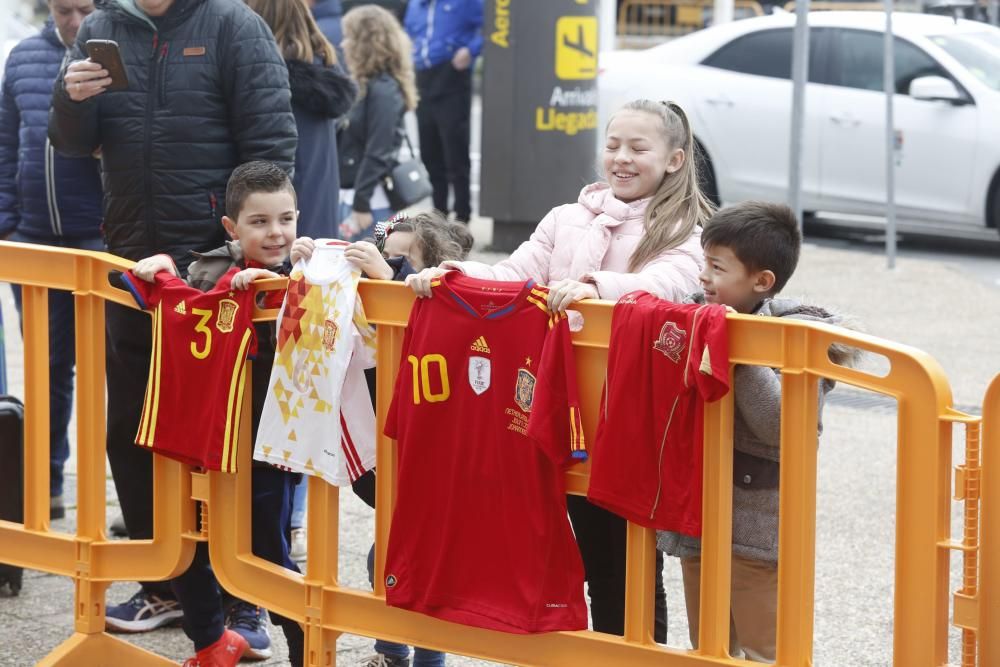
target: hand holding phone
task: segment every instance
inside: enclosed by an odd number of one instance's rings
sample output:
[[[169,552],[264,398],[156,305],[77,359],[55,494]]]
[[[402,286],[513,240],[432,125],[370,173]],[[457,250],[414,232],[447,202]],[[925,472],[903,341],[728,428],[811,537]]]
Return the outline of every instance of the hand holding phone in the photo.
[[[105,91],[107,86],[112,82],[108,73],[100,64],[85,60],[78,60],[70,63],[65,73],[63,81],[65,90],[71,99],[76,102],[81,102]]]
[[[123,63],[117,42],[112,40],[93,39],[86,41],[86,48],[90,61],[99,65],[107,72],[111,82],[103,87],[111,91],[128,89],[128,81],[125,67]]]

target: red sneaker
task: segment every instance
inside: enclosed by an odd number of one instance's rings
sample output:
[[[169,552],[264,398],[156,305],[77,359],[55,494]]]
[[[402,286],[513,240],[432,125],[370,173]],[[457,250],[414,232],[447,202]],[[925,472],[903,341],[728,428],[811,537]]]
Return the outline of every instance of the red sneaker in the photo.
[[[197,652],[195,656],[185,661],[182,667],[235,667],[248,648],[248,643],[244,638],[234,631],[226,629],[221,638],[209,646]]]

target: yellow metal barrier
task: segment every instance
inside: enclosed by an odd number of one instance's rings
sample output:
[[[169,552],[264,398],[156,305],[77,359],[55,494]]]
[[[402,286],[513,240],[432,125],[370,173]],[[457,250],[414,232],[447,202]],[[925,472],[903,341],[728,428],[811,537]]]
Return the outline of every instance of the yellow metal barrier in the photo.
[[[681,35],[701,29],[710,24],[715,0],[623,0],[619,7],[617,25],[617,34],[621,37],[655,38]],[[764,11],[760,3],[755,0],[734,0],[734,18],[738,19],[764,15]]]
[[[0,521],[0,560],[69,576],[76,580],[75,634],[42,664],[132,665],[165,664],[164,660],[103,634],[103,594],[109,580],[167,579],[188,565],[196,539],[192,497],[206,502],[202,531],[208,536],[211,559],[220,582],[233,593],[301,622],[306,630],[306,664],[312,667],[336,665],[336,639],[343,631],[514,664],[535,665],[721,665],[746,663],[728,657],[733,405],[731,395],[707,407],[705,417],[704,506],[700,650],[691,651],[659,646],[653,640],[654,531],[629,524],[625,637],[615,637],[586,631],[517,636],[454,624],[385,605],[382,573],[397,472],[394,441],[379,437],[375,591],[351,589],[337,583],[339,490],[313,478],[309,486],[309,559],[305,574],[295,574],[251,555],[249,433],[244,429],[239,474],[187,473],[183,466],[156,456],[156,539],[112,544],[104,539],[103,326],[102,299],[128,304],[128,296],[105,285],[107,271],[130,265],[109,255],[0,243],[0,279],[25,284],[25,358],[28,442],[25,526]],[[922,351],[826,326],[786,320],[729,315],[731,362],[782,368],[782,460],[780,484],[778,665],[812,665],[817,460],[816,411],[819,378],[829,378],[895,398],[898,403],[898,452],[893,664],[908,667],[938,666],[947,662],[949,556],[953,548],[966,553],[964,587],[955,597],[955,623],[967,632],[962,664],[974,664],[977,639],[980,665],[1000,665],[1000,614],[983,601],[1000,599],[1000,497],[1000,459],[995,458],[1000,436],[994,420],[1000,413],[1000,379],[987,394],[980,467],[977,420],[951,410],[951,390],[938,364]],[[44,513],[47,472],[45,297],[47,287],[75,290],[78,307],[78,434],[80,526],[75,537],[51,533]],[[378,432],[387,410],[413,294],[398,284],[366,280],[360,287],[369,320],[378,325]],[[607,303],[579,304],[587,325],[574,339],[587,434],[594,434],[607,355],[611,310]],[[956,473],[956,496],[966,501],[966,524],[961,543],[950,540],[951,436],[955,421],[968,424],[966,462]],[[890,369],[884,378],[831,363],[827,352],[833,343],[851,345],[888,358]],[[586,464],[566,474],[568,490],[585,493],[589,468]],[[282,281],[267,281],[262,289],[281,287]],[[976,549],[979,517],[984,522]]]

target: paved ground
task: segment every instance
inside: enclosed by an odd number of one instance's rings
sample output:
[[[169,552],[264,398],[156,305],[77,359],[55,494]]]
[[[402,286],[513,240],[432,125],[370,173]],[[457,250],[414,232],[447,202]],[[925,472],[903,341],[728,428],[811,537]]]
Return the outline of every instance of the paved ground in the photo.
[[[819,478],[815,649],[816,665],[847,667],[891,664],[895,466],[895,408],[892,402],[870,400],[850,387],[835,391],[825,414],[825,431],[821,445]],[[1000,351],[994,333],[1000,325],[1000,290],[961,269],[962,256],[947,261],[902,257],[895,272],[886,271],[884,259],[865,250],[807,244],[797,273],[785,293],[854,314],[870,333],[923,349],[939,360],[952,382],[956,404],[977,407],[990,380],[1000,368]],[[0,599],[0,665],[32,665],[71,634],[72,588],[69,579],[41,573],[28,573],[20,598]],[[341,581],[365,588],[364,557],[371,541],[373,513],[349,492],[341,495],[345,529],[341,534]],[[688,647],[678,566],[669,560],[666,566],[671,645]],[[137,644],[179,661],[189,654],[190,646],[180,629],[169,629],[130,638]],[[370,639],[344,636],[339,643],[338,665],[355,665],[370,652]],[[17,392],[21,376],[17,335],[8,327],[14,388]],[[15,322],[10,291],[0,285],[0,298],[6,322]],[[112,603],[124,600],[133,590],[132,584],[113,585],[107,600]],[[59,530],[73,530],[76,510],[71,509],[66,520],[54,523]],[[283,641],[276,635],[276,656],[263,664],[283,664]],[[474,230],[481,241],[488,241],[489,222],[477,221]],[[68,467],[68,498],[72,499],[76,481],[74,468]],[[481,661],[453,656],[450,665],[483,665]],[[109,519],[116,513],[114,490],[108,481]],[[952,632],[951,662],[957,662],[957,632]],[[958,573],[957,559],[951,572]]]

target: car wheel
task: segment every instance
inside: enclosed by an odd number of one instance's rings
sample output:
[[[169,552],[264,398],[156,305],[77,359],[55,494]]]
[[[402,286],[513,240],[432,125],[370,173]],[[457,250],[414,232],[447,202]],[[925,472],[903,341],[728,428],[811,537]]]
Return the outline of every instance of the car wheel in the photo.
[[[695,138],[695,150],[696,166],[698,170],[699,182],[702,192],[715,206],[720,206],[720,200],[714,168],[710,156],[701,143]]]
[[[986,226],[1000,231],[1000,170],[994,175],[987,199],[986,214]]]

